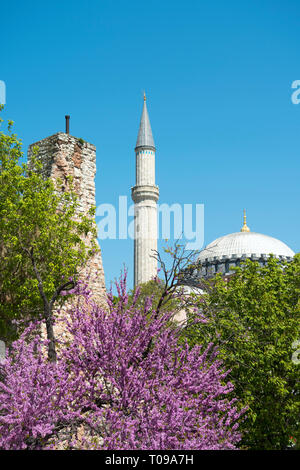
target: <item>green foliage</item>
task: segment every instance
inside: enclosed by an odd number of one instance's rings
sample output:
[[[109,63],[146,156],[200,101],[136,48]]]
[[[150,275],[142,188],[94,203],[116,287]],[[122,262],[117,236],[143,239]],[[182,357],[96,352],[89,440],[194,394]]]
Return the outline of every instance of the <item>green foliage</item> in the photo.
[[[60,191],[60,181],[54,182],[43,177],[41,165],[36,157],[37,148],[29,166],[20,162],[22,155],[22,143],[12,131],[12,122],[8,122],[8,133],[0,132],[0,254],[1,258],[0,273],[0,337],[10,341],[15,335],[14,320],[28,320],[43,313],[43,305],[40,288],[42,287],[48,301],[53,297],[54,292],[71,278],[76,279],[80,269],[96,247],[91,243],[88,248],[83,240],[89,238],[94,239],[96,235],[95,223],[92,218],[92,213],[87,216],[78,217],[76,213],[77,201],[69,181],[70,191]],[[65,298],[59,297],[61,303]],[[38,271],[41,283],[37,278]],[[34,271],[33,259],[36,267]]]
[[[172,294],[168,294],[168,292],[164,282],[158,278],[155,280],[151,280],[139,286],[140,293],[136,304],[139,308],[143,308],[146,302],[147,297],[152,299],[152,309],[157,311],[158,305],[160,312],[174,312],[178,310],[180,303]],[[134,295],[135,289],[129,292],[129,304],[131,306]],[[161,300],[163,296],[163,302]]]
[[[300,305],[299,301],[300,283],[300,255],[296,255],[293,261],[286,264],[271,257],[263,268],[257,263],[247,260],[227,281],[219,274],[207,288],[207,293],[200,297],[195,295],[195,303],[207,323],[195,322],[195,318],[190,318],[189,325],[185,332],[189,339],[190,344],[200,343],[206,345],[210,342],[217,344],[226,367],[231,369],[230,378],[235,386],[235,394],[248,408],[248,418],[244,424],[245,435],[242,443],[245,448],[258,449],[287,449],[291,436],[299,438],[300,408],[300,388],[299,383],[300,365],[292,362],[293,349],[292,345],[295,340],[300,339]]]

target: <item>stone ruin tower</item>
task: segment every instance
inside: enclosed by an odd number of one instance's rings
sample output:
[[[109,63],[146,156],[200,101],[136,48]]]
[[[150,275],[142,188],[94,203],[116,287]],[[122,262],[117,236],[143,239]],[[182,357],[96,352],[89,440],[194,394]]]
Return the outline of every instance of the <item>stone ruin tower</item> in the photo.
[[[95,206],[95,184],[94,180],[96,171],[96,147],[92,144],[84,141],[69,134],[69,116],[66,116],[66,133],[60,132],[43,139],[30,145],[28,149],[28,160],[29,162],[34,146],[39,147],[38,158],[43,163],[43,168],[44,176],[48,178],[60,178],[62,182],[66,181],[66,176],[73,175],[73,181],[74,189],[78,197],[78,214],[86,213],[93,206]],[[104,306],[106,295],[105,280],[100,249],[88,262],[83,271],[82,278],[89,277],[89,286],[93,294],[93,299],[98,303]]]

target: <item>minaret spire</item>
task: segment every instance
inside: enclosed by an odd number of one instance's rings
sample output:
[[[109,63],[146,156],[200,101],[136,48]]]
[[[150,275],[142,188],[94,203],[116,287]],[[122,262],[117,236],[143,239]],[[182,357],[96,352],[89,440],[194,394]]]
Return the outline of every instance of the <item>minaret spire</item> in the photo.
[[[146,104],[146,94],[144,93],[143,107],[138,134],[135,150],[136,156],[136,184],[132,189],[132,198],[135,204],[135,222],[134,229],[135,233],[134,242],[134,282],[135,286],[148,281],[157,275],[157,261],[153,257],[154,253],[157,249],[157,203],[159,195],[159,189],[155,184],[155,151],[156,151]]]
[[[138,135],[136,145],[136,149],[139,147],[151,147],[155,152],[155,146],[149,117],[146,102],[146,95],[144,91],[144,101],[142,113]]]

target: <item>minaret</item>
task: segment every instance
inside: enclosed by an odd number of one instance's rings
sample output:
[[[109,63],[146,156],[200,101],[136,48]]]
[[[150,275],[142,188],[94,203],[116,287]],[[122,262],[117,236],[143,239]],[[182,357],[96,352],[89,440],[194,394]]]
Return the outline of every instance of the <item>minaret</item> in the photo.
[[[157,203],[159,196],[159,188],[155,184],[155,151],[156,151],[146,104],[146,97],[144,93],[144,101],[138,136],[135,149],[136,157],[136,184],[132,189],[132,198],[135,204],[135,208],[134,213],[135,217],[134,234],[134,284],[135,286],[148,281],[157,275],[157,260],[153,258],[154,253],[153,250],[157,250]]]

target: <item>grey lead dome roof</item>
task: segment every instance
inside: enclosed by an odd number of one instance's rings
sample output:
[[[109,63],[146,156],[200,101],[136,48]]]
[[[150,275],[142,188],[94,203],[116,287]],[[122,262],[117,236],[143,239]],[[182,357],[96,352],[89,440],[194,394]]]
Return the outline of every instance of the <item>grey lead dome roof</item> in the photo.
[[[136,144],[136,148],[141,147],[151,147],[155,149],[155,146],[151,128],[150,121],[147,109],[145,95],[144,98],[144,102],[142,114],[140,124],[137,140]]]
[[[214,259],[238,257],[244,256],[248,257],[255,256],[268,255],[272,254],[278,257],[293,257],[295,253],[284,243],[282,241],[266,235],[254,232],[236,232],[218,238],[204,248],[200,253],[198,257],[198,261],[203,262],[207,260],[209,261]]]

